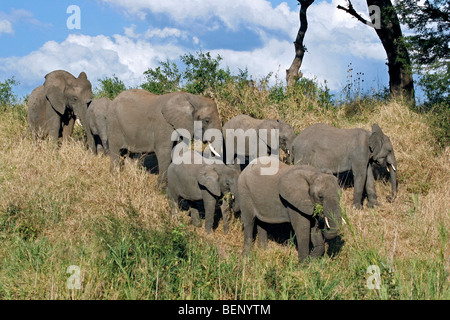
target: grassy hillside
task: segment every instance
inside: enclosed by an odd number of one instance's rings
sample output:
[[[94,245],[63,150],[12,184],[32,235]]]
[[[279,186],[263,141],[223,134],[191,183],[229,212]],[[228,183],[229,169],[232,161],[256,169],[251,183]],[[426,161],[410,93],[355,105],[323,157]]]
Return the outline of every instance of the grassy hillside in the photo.
[[[389,184],[377,180],[376,185],[380,206],[374,209],[355,210],[352,206],[353,188],[342,190],[342,210],[349,222],[343,229],[341,251],[334,253],[337,244],[331,244],[325,257],[298,264],[293,237],[282,243],[271,241],[266,252],[256,247],[248,257],[242,258],[243,233],[239,218],[235,216],[229,233],[224,235],[221,221],[213,234],[207,235],[203,228],[191,227],[186,211],[171,215],[166,197],[156,186],[157,176],[146,173],[135,161],[127,160],[124,170],[114,175],[109,173],[109,158],[92,155],[85,147],[81,128],[76,129],[74,139],[58,147],[50,141],[32,141],[29,137],[20,139],[26,128],[26,106],[7,108],[0,115],[0,299],[450,299],[448,279],[450,268],[448,235],[450,228],[450,148],[439,149],[428,120],[398,102],[369,102],[348,104],[338,109],[322,105],[320,98],[294,94],[274,98],[274,92],[251,86],[243,88],[230,87],[215,95],[223,121],[241,112],[261,117],[280,117],[293,126],[297,133],[309,125],[320,121],[339,127],[360,127],[368,129],[377,122],[393,142],[398,164],[399,192],[395,203],[388,203],[385,197],[391,193]],[[369,289],[367,269],[372,265],[380,268],[381,289]],[[74,279],[68,271],[68,266],[78,266],[81,289],[69,289]]]

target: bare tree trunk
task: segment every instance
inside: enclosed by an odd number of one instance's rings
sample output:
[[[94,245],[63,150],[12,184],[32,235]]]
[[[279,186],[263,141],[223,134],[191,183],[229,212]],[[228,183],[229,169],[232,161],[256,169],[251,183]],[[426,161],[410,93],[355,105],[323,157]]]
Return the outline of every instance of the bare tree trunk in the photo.
[[[361,17],[354,9],[350,0],[348,0],[348,9],[338,5],[337,8],[345,11],[353,16],[363,23],[374,28],[387,54],[390,92],[392,97],[405,97],[409,102],[414,103],[415,96],[410,57],[405,45],[397,14],[392,4],[391,0],[366,0],[367,4],[369,8],[379,8],[379,16],[374,15],[372,21],[368,21]]]
[[[289,69],[286,70],[286,81],[288,87],[294,85],[302,75],[300,69],[305,51],[306,50],[303,44],[304,37],[308,26],[306,12],[308,8],[315,0],[297,0],[301,6],[299,14],[300,22],[300,27],[296,39],[294,43],[295,49],[295,57]]]

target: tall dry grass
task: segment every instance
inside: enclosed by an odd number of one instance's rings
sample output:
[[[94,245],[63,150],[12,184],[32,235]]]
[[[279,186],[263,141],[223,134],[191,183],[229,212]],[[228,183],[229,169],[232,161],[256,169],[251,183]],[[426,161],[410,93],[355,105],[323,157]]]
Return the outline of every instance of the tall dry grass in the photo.
[[[324,109],[306,98],[293,95],[275,105],[266,91],[250,88],[215,97],[223,121],[243,112],[269,118],[281,118],[293,126],[297,133],[312,123],[322,122],[345,128],[358,127],[369,129],[376,122],[392,140],[398,164],[398,196],[394,203],[387,202],[386,197],[390,192],[390,184],[376,181],[379,206],[373,209],[356,210],[352,206],[353,188],[343,190],[341,201],[342,211],[349,223],[343,228],[342,249],[333,255],[334,244],[329,245],[329,255],[298,265],[293,238],[283,243],[271,241],[266,252],[255,247],[250,256],[241,258],[243,239],[242,227],[238,216],[233,219],[229,234],[223,235],[221,221],[213,234],[206,234],[205,229],[191,226],[186,212],[172,213],[163,191],[157,188],[157,177],[146,172],[136,161],[127,160],[123,170],[114,174],[109,173],[109,158],[91,154],[86,148],[79,127],[74,138],[59,145],[52,140],[33,141],[28,137],[20,139],[26,128],[24,107],[18,106],[0,114],[0,257],[0,298],[8,299],[290,299],[450,299],[448,283],[450,249],[448,243],[450,191],[450,149],[437,150],[429,125],[423,118],[399,102],[380,103],[355,117],[349,117],[345,109]],[[366,269],[372,264],[380,268],[382,285],[379,290],[368,290]],[[81,270],[81,289],[67,288],[68,265],[78,265]]]

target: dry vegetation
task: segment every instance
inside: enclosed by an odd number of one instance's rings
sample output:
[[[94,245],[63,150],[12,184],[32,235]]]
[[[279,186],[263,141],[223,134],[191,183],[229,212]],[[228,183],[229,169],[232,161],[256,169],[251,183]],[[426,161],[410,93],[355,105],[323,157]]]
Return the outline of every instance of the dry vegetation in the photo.
[[[148,173],[135,161],[127,160],[124,170],[111,176],[109,170],[109,158],[94,155],[86,150],[81,129],[77,129],[73,140],[62,143],[60,147],[49,141],[32,141],[29,137],[20,139],[26,128],[25,107],[17,106],[0,114],[0,262],[0,298],[5,299],[199,299],[449,299],[448,275],[450,270],[448,235],[450,228],[450,148],[438,150],[428,124],[422,117],[401,103],[393,102],[380,103],[354,117],[348,117],[348,109],[322,109],[305,97],[293,96],[277,104],[270,103],[267,91],[250,88],[233,95],[233,99],[216,98],[223,121],[243,112],[258,116],[283,118],[299,132],[310,124],[324,122],[340,127],[360,127],[368,129],[376,122],[391,139],[394,146],[398,164],[399,191],[396,201],[391,204],[385,199],[390,192],[390,185],[379,180],[376,184],[380,206],[374,209],[355,210],[352,206],[353,188],[343,190],[341,202],[343,211],[349,223],[343,229],[342,248],[338,253],[298,265],[295,247],[290,240],[284,243],[271,242],[264,253],[255,246],[251,256],[241,258],[243,235],[239,217],[235,217],[228,235],[224,235],[221,222],[213,234],[207,235],[203,229],[190,226],[186,211],[171,216],[169,204],[163,192],[156,187],[156,176]],[[368,265],[380,266],[382,286],[380,290],[369,290],[366,286]],[[67,289],[68,265],[78,265],[81,270],[81,290]]]

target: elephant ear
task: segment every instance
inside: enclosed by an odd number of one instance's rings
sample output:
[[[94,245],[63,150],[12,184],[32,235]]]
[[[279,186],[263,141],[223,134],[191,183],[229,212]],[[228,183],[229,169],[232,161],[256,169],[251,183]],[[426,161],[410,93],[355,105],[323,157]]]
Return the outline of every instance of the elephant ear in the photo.
[[[85,72],[81,72],[78,77],[78,79],[83,80],[88,80],[87,77],[86,73]]]
[[[51,85],[46,88],[45,91],[46,96],[53,108],[60,114],[64,114],[66,106],[65,95],[64,97],[64,92],[61,88],[57,86]]]
[[[260,140],[262,140],[269,147],[273,146],[272,145],[271,132],[272,129],[279,129],[279,125],[280,125],[278,120],[264,120],[257,126],[256,131]],[[260,136],[260,131],[261,129],[265,129],[267,130],[265,136],[264,134]]]
[[[186,98],[184,94],[180,93],[175,95],[166,101],[164,105],[161,109],[161,111],[166,121],[176,129],[187,129],[192,136],[194,127],[193,124],[194,121],[193,116],[194,107],[192,105]]]
[[[198,174],[197,177],[198,183],[203,186],[210,192],[214,195],[218,197],[222,194],[221,193],[219,182],[219,176],[215,169],[211,166],[206,165],[200,169]]]
[[[378,125],[379,124],[374,124],[372,127],[372,132],[369,138],[369,146],[372,157],[376,156],[381,150],[383,141],[383,135],[384,135],[381,129]]]
[[[278,187],[279,192],[280,196],[301,212],[308,215],[313,215],[314,211],[314,204],[311,200],[310,191],[310,185],[307,178],[308,172],[304,170],[293,169],[295,170],[289,170],[280,176]]]
[[[55,110],[60,114],[64,114],[66,106],[66,101],[64,92],[66,87],[66,81],[65,72],[54,71],[50,73],[45,76],[44,88],[45,94],[47,99]]]

